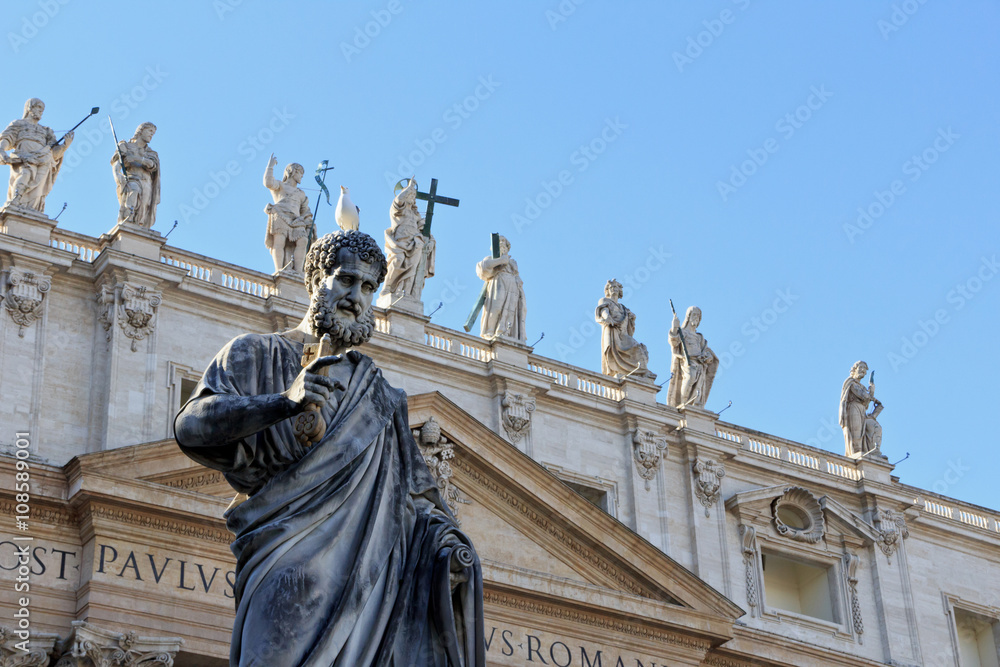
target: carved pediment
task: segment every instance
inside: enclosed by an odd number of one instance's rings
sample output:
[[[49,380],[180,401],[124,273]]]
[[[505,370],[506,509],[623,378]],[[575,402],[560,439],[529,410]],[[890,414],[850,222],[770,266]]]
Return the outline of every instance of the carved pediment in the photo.
[[[558,478],[438,392],[408,397],[410,422],[412,429],[433,418],[454,447],[452,481],[470,502],[462,507],[463,529],[469,533],[485,562],[496,561],[499,568],[554,576],[694,610],[737,618],[743,611],[620,522],[564,485]]]

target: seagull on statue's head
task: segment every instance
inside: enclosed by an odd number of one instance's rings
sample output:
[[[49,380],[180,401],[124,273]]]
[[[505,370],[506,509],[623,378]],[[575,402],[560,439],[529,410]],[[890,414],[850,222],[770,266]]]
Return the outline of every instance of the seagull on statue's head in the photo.
[[[335,211],[335,218],[338,225],[342,230],[359,230],[359,215],[360,209],[351,201],[348,188],[344,186],[340,186],[341,193]]]

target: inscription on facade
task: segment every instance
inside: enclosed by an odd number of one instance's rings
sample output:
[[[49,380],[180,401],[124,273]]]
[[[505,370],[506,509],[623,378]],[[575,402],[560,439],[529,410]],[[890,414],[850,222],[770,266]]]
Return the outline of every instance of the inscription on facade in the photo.
[[[670,663],[663,659],[624,653],[617,648],[565,636],[560,636],[530,629],[490,624],[487,619],[485,634],[488,662],[492,665],[578,667],[669,667]]]

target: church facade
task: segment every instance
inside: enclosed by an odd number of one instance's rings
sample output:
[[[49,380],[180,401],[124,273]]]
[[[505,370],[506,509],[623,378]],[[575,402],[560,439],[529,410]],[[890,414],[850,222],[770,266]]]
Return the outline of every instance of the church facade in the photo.
[[[722,421],[704,408],[672,408],[657,401],[658,388],[647,378],[618,380],[534,354],[530,347],[503,337],[490,341],[436,325],[418,312],[377,308],[376,334],[363,350],[409,398],[410,425],[441,488],[483,560],[488,664],[495,665],[622,666],[998,665],[1000,640],[1000,513],[901,483],[888,463],[872,458],[851,458]],[[173,442],[173,419],[216,351],[239,333],[279,331],[296,325],[309,303],[302,283],[284,274],[264,274],[172,247],[155,231],[122,224],[98,239],[59,228],[44,215],[8,208],[0,214],[0,522],[0,634],[4,665],[160,664],[193,667],[228,665],[235,571],[223,514],[234,493],[220,475],[187,459]]]

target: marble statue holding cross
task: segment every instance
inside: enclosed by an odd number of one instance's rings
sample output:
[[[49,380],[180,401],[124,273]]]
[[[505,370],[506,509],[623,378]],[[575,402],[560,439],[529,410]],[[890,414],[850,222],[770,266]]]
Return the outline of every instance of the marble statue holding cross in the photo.
[[[379,307],[398,307],[422,313],[421,295],[426,278],[434,276],[436,243],[431,233],[431,225],[434,203],[458,206],[458,200],[436,196],[437,179],[432,179],[430,193],[419,193],[414,177],[400,182],[397,186],[397,192],[390,209],[390,226],[385,232],[385,251],[388,261],[388,269],[383,290],[378,300]],[[416,203],[419,198],[428,202],[426,215],[421,215]]]

